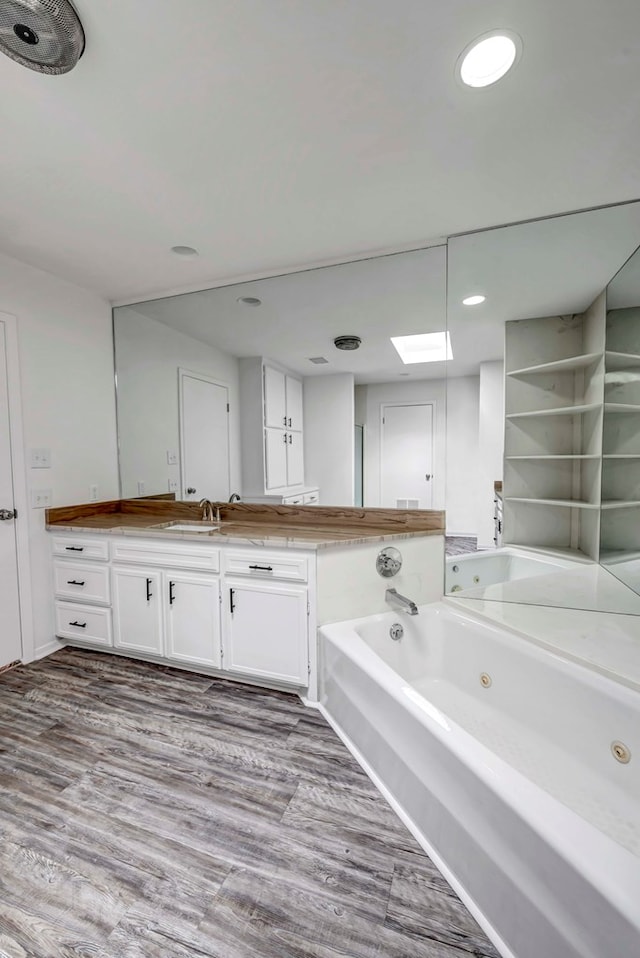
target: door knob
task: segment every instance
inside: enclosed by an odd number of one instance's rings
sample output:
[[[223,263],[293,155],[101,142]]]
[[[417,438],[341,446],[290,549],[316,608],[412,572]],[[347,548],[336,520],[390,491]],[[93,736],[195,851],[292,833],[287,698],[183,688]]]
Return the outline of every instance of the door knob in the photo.
[[[186,492],[189,495],[195,494],[196,492],[196,488],[192,487],[187,487]]]
[[[432,477],[432,474],[425,474],[425,477],[426,481],[430,481]]]
[[[17,510],[4,509],[0,509],[0,521],[5,520],[9,520],[17,518]]]

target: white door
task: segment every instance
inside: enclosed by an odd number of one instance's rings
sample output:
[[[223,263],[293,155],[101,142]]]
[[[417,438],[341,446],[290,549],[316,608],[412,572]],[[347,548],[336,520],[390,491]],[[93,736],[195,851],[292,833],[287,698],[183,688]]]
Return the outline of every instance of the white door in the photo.
[[[207,498],[213,501],[227,501],[230,491],[229,468],[229,425],[228,388],[200,374],[179,370],[180,394],[181,475],[182,483],[182,499]]]
[[[243,674],[273,679],[296,685],[308,685],[307,592],[306,587],[273,583],[237,583],[227,580],[223,602],[226,606],[226,625],[224,641],[224,669]]]
[[[197,665],[203,665],[217,668],[221,667],[220,622],[220,590],[219,579],[210,575],[170,570],[163,573],[163,586],[165,605],[166,656],[171,659]]]
[[[303,430],[303,397],[302,382],[290,376],[286,376],[286,406],[287,428],[300,432]]]
[[[162,631],[162,602],[163,598],[161,574],[158,570],[136,567],[113,567],[112,572],[113,619],[114,645],[119,648],[159,655],[163,654]]]
[[[266,473],[265,480],[267,489],[275,489],[287,486],[287,440],[288,434],[282,430],[274,428],[265,428],[265,467]]]
[[[264,406],[265,426],[276,428],[285,428],[287,424],[285,375],[281,372],[268,366],[264,366]]]
[[[0,319],[0,511],[0,516],[7,516],[0,523],[0,615],[2,622],[0,630],[0,667],[22,658],[21,627],[19,605],[17,562],[16,523],[13,517],[14,507],[14,495],[11,465],[10,428],[8,398],[5,324]],[[22,521],[26,521],[26,517],[22,517]]]
[[[383,404],[381,408],[382,416],[381,469],[381,506],[387,508],[411,508],[432,509],[433,491],[433,404]]]

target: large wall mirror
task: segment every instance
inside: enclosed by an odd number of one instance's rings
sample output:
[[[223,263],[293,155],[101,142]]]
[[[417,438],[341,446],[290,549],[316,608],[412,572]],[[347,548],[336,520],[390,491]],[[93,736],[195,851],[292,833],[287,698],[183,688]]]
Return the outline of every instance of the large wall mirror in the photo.
[[[459,557],[447,559],[447,590],[473,602],[507,602],[639,614],[640,500],[640,314],[640,255],[632,256],[640,238],[640,203],[632,203],[450,238],[448,245],[448,324],[454,356],[469,363],[463,377],[477,380],[477,444],[469,451],[470,475],[477,481],[468,494],[476,499],[477,519],[471,535],[456,529]],[[460,386],[453,377],[448,381],[448,408],[457,403]],[[465,306],[469,296],[484,297],[483,302]],[[465,480],[449,475],[448,483]]]
[[[603,290],[640,241],[640,202],[456,236],[443,245],[122,306],[114,310],[121,493],[126,497],[174,492],[178,498],[225,500],[234,492],[251,501],[317,502],[323,505],[446,509],[449,553],[495,550],[494,484],[503,482],[511,488],[503,519],[515,542],[544,551],[546,534],[555,565],[544,571],[540,556],[506,573],[495,564],[488,583],[469,566],[458,592],[473,601],[523,602],[640,613],[640,598],[628,587],[636,581],[632,558],[640,563],[637,530],[640,507],[608,508],[602,499],[637,495],[640,449],[635,418],[606,408],[604,403],[640,401],[636,362],[638,354],[640,265],[633,259],[609,288],[608,325]],[[573,565],[563,570],[561,553],[594,569],[593,583],[572,579]],[[409,339],[409,362],[404,362],[390,338],[434,334],[426,345]],[[361,338],[358,350],[338,350],[333,340],[343,335]],[[559,416],[553,406],[589,406],[584,412]],[[445,331],[449,333],[451,354],[439,353]],[[486,297],[478,306],[462,305],[473,294]],[[632,356],[606,360],[604,355],[629,352]],[[269,403],[263,390],[269,380]]]

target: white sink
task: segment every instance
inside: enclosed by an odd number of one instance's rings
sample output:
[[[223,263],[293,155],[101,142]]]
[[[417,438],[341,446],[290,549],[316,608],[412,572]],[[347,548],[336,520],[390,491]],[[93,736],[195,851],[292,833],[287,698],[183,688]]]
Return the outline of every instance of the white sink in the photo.
[[[152,528],[170,532],[181,532],[206,533],[220,529],[220,524],[204,522],[176,522],[169,524],[158,524]]]

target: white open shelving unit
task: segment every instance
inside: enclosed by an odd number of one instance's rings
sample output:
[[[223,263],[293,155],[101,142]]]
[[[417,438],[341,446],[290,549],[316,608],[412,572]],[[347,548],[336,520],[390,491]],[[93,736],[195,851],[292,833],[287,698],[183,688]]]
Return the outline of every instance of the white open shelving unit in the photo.
[[[599,552],[605,353],[605,300],[602,294],[585,313],[577,316],[559,316],[507,322],[505,326],[505,402],[504,541],[513,544],[579,554],[596,560]]]
[[[607,314],[604,292],[584,314],[512,321],[505,324],[505,409],[504,542],[598,559],[640,547],[640,324],[635,310],[617,310]]]

